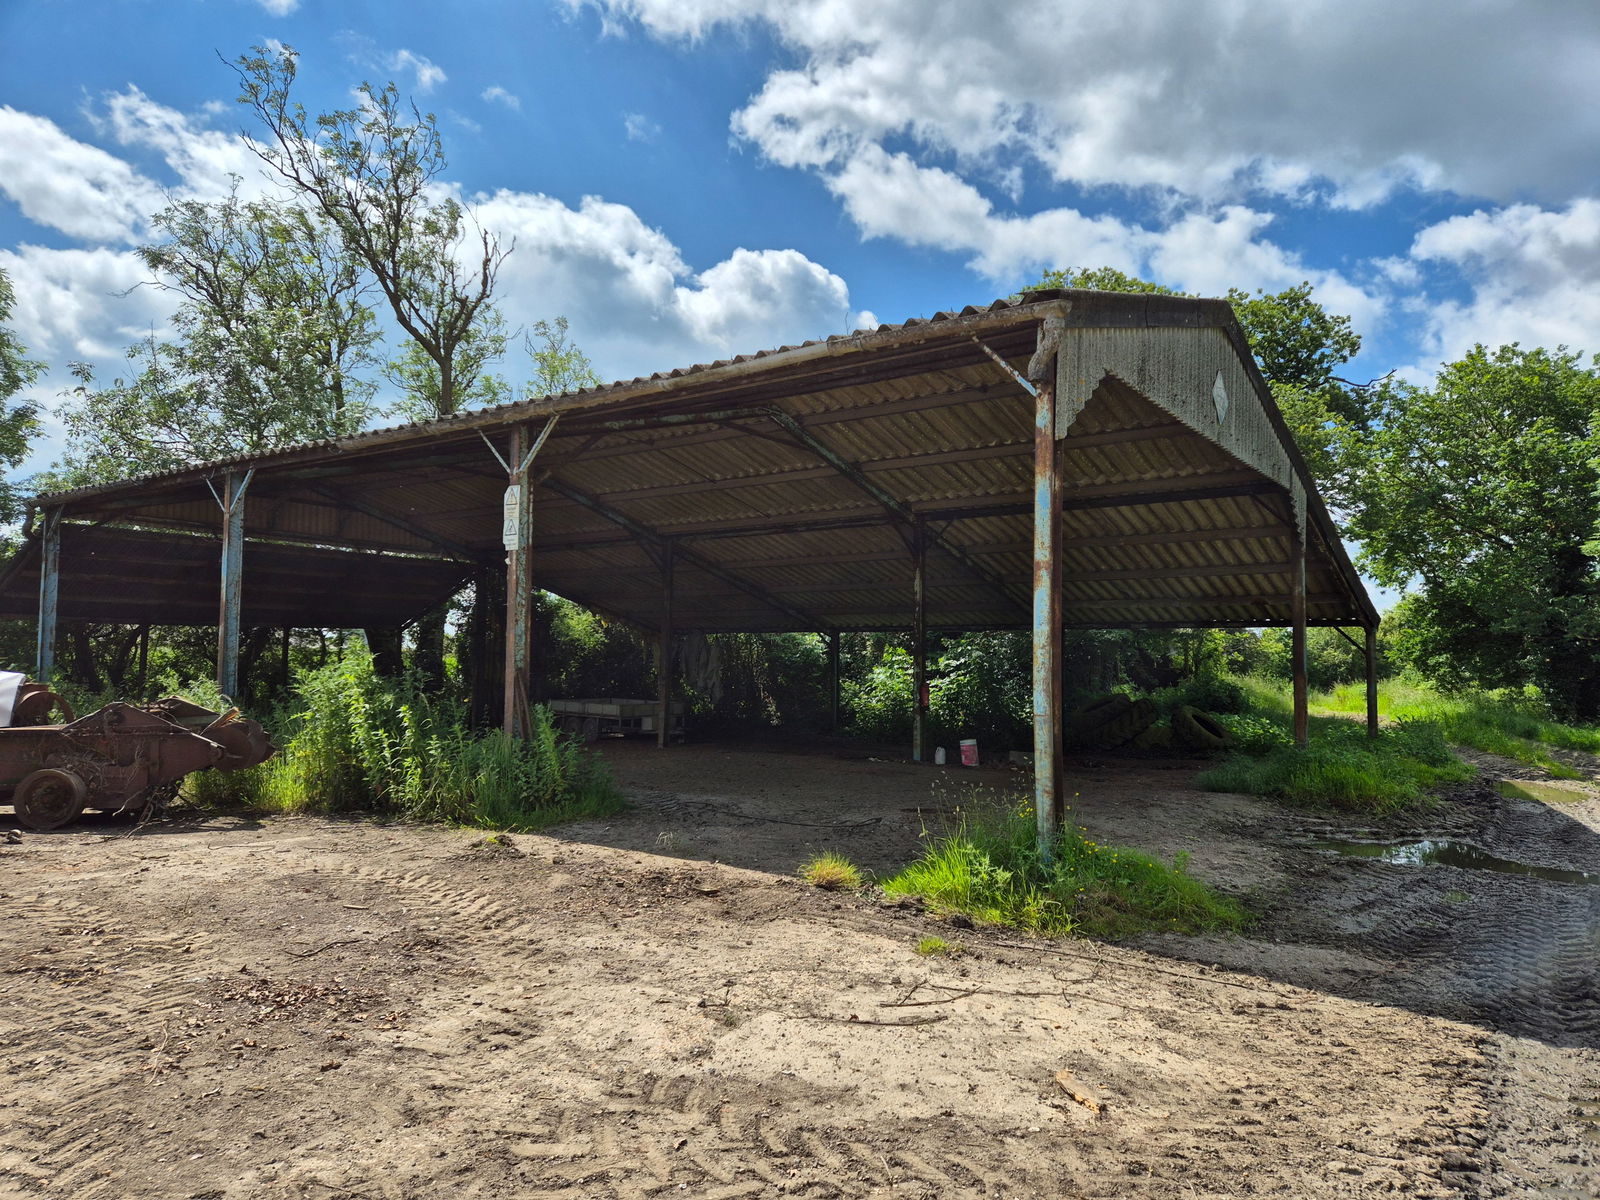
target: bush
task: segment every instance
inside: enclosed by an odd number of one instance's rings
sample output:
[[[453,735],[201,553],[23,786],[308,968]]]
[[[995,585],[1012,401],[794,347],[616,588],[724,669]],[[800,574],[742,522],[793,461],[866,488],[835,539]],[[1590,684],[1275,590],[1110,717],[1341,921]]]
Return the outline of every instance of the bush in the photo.
[[[1140,852],[1096,843],[1083,828],[1068,823],[1060,832],[1049,865],[1039,855],[1032,805],[1024,802],[1008,807],[984,806],[963,811],[954,830],[931,840],[923,855],[883,885],[886,893],[919,896],[937,909],[963,913],[979,921],[1045,933],[1121,937],[1156,928],[1187,932],[1241,928],[1247,919],[1243,907],[1187,874],[1183,855],[1170,866]]]
[[[1233,749],[1239,753],[1251,756],[1258,756],[1276,749],[1292,746],[1293,738],[1291,729],[1283,723],[1270,717],[1247,713],[1227,717],[1222,721],[1234,740]]]
[[[1249,708],[1248,699],[1244,688],[1232,679],[1218,675],[1201,675],[1193,678],[1170,690],[1173,700],[1168,710],[1183,705],[1188,705],[1212,715],[1244,714]]]
[[[370,655],[361,648],[301,677],[294,709],[277,719],[280,753],[257,768],[225,775],[192,776],[195,799],[260,805],[273,810],[299,812],[379,811],[415,819],[526,831],[578,817],[615,811],[622,803],[602,761],[579,744],[557,733],[545,708],[533,709],[533,734],[525,741],[465,727],[463,709],[454,702],[429,696],[410,678],[394,679],[375,676]]]

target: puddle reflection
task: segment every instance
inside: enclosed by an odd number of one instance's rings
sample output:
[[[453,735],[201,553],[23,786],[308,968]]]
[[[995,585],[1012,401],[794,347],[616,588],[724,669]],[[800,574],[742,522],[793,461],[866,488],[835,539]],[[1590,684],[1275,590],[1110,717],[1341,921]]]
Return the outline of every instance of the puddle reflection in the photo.
[[[1366,840],[1324,840],[1311,843],[1312,848],[1331,851],[1346,856],[1370,858],[1389,863],[1418,866],[1443,865],[1529,876],[1560,882],[1600,885],[1600,873],[1536,866],[1498,857],[1469,844],[1450,840],[1423,839],[1401,842]]]

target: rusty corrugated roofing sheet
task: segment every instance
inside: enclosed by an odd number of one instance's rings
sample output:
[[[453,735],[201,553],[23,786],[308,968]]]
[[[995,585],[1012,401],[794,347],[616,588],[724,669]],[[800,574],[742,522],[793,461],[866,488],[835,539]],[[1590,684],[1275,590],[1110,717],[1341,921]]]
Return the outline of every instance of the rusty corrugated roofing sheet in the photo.
[[[872,492],[920,515],[934,536],[928,584],[930,622],[941,627],[1026,626],[1032,507],[1032,399],[974,341],[977,336],[1019,369],[1032,352],[1038,321],[1070,304],[1069,322],[1088,328],[1221,328],[1239,350],[1243,339],[1223,302],[1076,292],[1037,295],[495,409],[43,498],[77,521],[132,522],[186,542],[219,526],[206,479],[231,468],[254,468],[245,521],[251,545],[304,546],[308,561],[345,548],[453,559],[463,572],[498,569],[503,470],[482,439],[510,425],[561,417],[539,460],[532,547],[538,583],[570,598],[651,626],[662,606],[654,561],[637,542],[638,529],[692,550],[678,559],[676,605],[680,627],[751,630],[902,627],[909,623],[911,563],[900,525]],[[1288,493],[1109,374],[1100,382],[1062,445],[1065,493],[1063,590],[1068,624],[1267,624],[1288,620]],[[1313,528],[1310,619],[1329,623],[1367,620],[1371,607],[1307,478]],[[15,613],[32,604],[16,582],[0,583],[0,605]],[[310,618],[319,600],[308,596],[297,623],[339,625]],[[855,479],[817,453],[818,445],[859,475]],[[1258,402],[1271,406],[1252,364]]]

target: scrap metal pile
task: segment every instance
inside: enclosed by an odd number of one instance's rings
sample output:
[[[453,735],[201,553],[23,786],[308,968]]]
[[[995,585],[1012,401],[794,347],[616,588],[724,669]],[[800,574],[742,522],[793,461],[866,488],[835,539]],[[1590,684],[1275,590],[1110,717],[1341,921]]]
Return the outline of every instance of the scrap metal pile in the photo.
[[[236,771],[261,763],[276,751],[262,726],[231,708],[220,714],[175,695],[145,706],[115,702],[77,719],[68,704],[45,685],[27,681],[17,673],[0,673],[0,798],[8,798],[21,824],[37,830],[53,829],[77,818],[86,809],[140,813],[155,811],[172,799],[183,777],[200,770]],[[61,717],[60,723],[46,723],[51,716]]]

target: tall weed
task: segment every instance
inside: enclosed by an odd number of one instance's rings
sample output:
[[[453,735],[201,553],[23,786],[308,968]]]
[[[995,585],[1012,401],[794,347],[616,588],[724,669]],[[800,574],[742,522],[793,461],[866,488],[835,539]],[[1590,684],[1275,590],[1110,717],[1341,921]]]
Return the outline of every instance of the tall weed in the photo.
[[[195,798],[248,804],[284,812],[378,811],[420,820],[451,822],[499,829],[532,830],[577,817],[617,811],[622,801],[602,761],[581,745],[557,733],[545,708],[534,708],[532,737],[524,741],[468,728],[460,702],[429,696],[413,680],[378,677],[366,650],[360,648],[300,677],[296,703],[271,721],[281,752],[257,768],[218,777],[208,772],[192,778]]]

